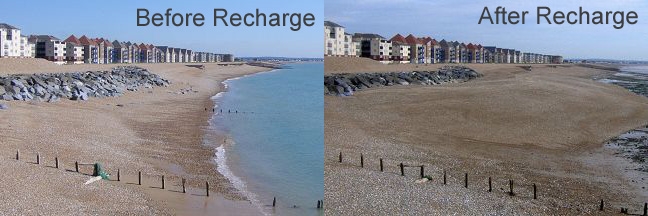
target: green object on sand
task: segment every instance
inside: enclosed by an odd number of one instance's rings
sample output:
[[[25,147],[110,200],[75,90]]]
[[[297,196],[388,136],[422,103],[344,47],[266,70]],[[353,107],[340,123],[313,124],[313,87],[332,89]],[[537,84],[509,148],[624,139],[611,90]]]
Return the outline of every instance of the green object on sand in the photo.
[[[103,179],[108,180],[109,178],[109,174],[106,173],[102,168],[101,164],[99,163],[95,163],[94,165],[94,169],[92,177],[93,176],[101,176],[102,178]]]

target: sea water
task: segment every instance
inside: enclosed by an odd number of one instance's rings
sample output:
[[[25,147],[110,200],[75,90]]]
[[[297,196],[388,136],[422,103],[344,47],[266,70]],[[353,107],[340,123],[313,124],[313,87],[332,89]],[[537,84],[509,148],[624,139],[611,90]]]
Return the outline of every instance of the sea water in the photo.
[[[605,83],[614,84],[623,87],[634,93],[648,97],[648,65],[629,65],[625,66],[621,66],[618,72],[603,79],[597,80]]]
[[[250,199],[253,204],[266,214],[287,215],[322,215],[321,211],[315,208],[318,200],[323,200],[324,191],[323,174],[323,152],[324,148],[323,137],[323,96],[321,87],[323,70],[323,63],[286,64],[287,69],[278,69],[226,81],[227,90],[215,97],[216,111],[211,124],[226,132],[232,140],[217,148],[216,159],[218,171],[228,178],[238,190]],[[276,196],[277,206],[273,208],[271,203]]]

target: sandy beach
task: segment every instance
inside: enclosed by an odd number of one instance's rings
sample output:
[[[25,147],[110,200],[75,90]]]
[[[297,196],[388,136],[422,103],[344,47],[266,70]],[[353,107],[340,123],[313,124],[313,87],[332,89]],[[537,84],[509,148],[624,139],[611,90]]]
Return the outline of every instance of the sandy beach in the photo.
[[[648,174],[629,169],[632,164],[623,158],[615,156],[615,151],[602,147],[606,140],[648,123],[648,99],[618,86],[596,82],[592,78],[612,73],[611,71],[571,65],[533,65],[530,72],[517,65],[466,64],[484,76],[468,82],[428,86],[415,85],[382,87],[362,90],[349,97],[325,96],[325,184],[326,214],[356,215],[361,214],[452,215],[576,215],[581,214],[608,215],[620,212],[620,207],[629,208],[629,213],[640,214],[648,197]],[[325,74],[340,73],[436,70],[444,65],[384,65],[368,59],[327,57],[325,61]],[[407,165],[424,165],[426,174],[433,178],[428,183],[415,183],[419,178],[419,168],[405,167],[406,176],[402,177],[398,166],[401,162]],[[515,196],[508,196],[509,180],[515,180]],[[600,199],[605,200],[605,212],[598,212]],[[533,183],[538,187],[538,199],[533,199]],[[492,178],[493,192],[488,192],[488,177]],[[379,171],[379,157],[384,161],[384,172]],[[342,164],[337,161],[340,151],[345,156]],[[465,173],[469,176],[469,187],[464,187]],[[447,186],[442,183],[444,169],[447,174]],[[364,156],[364,168],[360,167],[360,153]]]
[[[11,214],[43,214],[66,215],[104,214],[167,215],[242,215],[259,214],[258,210],[236,192],[229,182],[217,172],[213,159],[215,146],[203,145],[213,103],[210,97],[223,89],[221,82],[226,79],[269,70],[265,68],[245,65],[222,66],[215,64],[206,64],[203,70],[181,64],[134,64],[173,82],[170,86],[129,92],[120,97],[108,98],[92,98],[82,102],[63,100],[54,103],[21,101],[0,101],[10,108],[0,111],[0,153],[3,157],[0,170],[5,175],[0,183],[1,197],[0,212]],[[119,64],[101,65],[67,65],[59,66],[40,59],[0,59],[0,74],[64,72],[95,70],[109,70]],[[101,181],[86,185],[82,185],[90,176],[70,171],[74,169],[74,161],[85,163],[100,162],[111,175],[111,179],[116,179],[116,170],[120,169],[121,181]],[[187,194],[180,193],[180,178],[187,178]],[[161,174],[166,176],[166,190],[159,189]],[[205,197],[204,185],[207,180],[210,184],[211,196]],[[143,175],[143,186],[137,185],[137,174],[140,170]],[[92,172],[92,166],[81,166],[81,172],[87,174]],[[54,169],[54,157],[58,157],[62,168]],[[210,139],[223,140],[225,135],[212,134]],[[35,164],[37,152],[41,157],[41,165]],[[16,150],[20,150],[20,161],[15,161]],[[177,94],[183,89],[193,90],[185,94]]]

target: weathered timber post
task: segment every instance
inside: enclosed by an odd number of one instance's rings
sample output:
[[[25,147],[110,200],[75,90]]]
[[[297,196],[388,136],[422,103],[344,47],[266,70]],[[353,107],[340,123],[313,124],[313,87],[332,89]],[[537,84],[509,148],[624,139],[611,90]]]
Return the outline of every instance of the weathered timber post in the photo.
[[[276,205],[276,197],[273,197],[273,199],[272,206],[275,207]]]
[[[182,179],[182,193],[186,193],[185,183],[186,181],[183,177]]]
[[[361,152],[360,159],[360,164],[363,169],[364,166],[364,158],[362,153]]]
[[[488,179],[488,188],[489,186],[488,192],[492,192],[492,181],[490,176]]]
[[[342,163],[342,152],[340,152],[339,155],[339,163]]]
[[[40,155],[41,154],[37,153],[36,160],[36,164],[40,164]]]
[[[383,172],[383,160],[384,159],[380,158],[380,171]]]
[[[533,199],[537,199],[537,188],[535,182],[533,185]]]
[[[16,158],[15,156],[16,160],[19,160],[20,156],[20,154],[19,150],[17,150],[16,154]]]
[[[443,184],[446,185],[447,184],[446,177],[446,172],[447,171],[443,170]]]
[[[420,173],[421,179],[424,178],[424,165],[421,165],[420,169]]]
[[[55,157],[55,166],[58,170],[59,166],[59,162],[58,157]]]
[[[209,182],[206,182],[206,196],[209,197]]]
[[[400,166],[401,176],[405,176],[404,170],[404,166],[403,163],[400,163]]]
[[[161,189],[165,189],[165,177],[163,174],[161,177]]]
[[[513,182],[514,184],[513,180],[509,180],[509,188],[510,186],[509,194],[510,196],[514,196],[513,187]]]
[[[468,175],[469,174],[465,173],[465,188],[468,188]]]
[[[141,185],[141,171],[138,171],[138,185]]]
[[[120,181],[120,169],[118,169],[117,172],[117,181]]]
[[[75,171],[78,172],[79,172],[79,166],[78,161],[75,161]]]

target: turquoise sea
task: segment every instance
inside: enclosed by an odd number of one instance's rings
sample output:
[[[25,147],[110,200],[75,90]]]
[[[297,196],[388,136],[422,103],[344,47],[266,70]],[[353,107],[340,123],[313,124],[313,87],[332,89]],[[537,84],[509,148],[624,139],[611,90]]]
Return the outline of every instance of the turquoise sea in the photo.
[[[323,152],[324,148],[323,137],[323,96],[321,88],[323,69],[323,63],[286,64],[287,69],[280,69],[237,78],[226,81],[227,91],[215,96],[216,112],[211,125],[231,136],[230,144],[218,147],[215,160],[219,171],[224,175],[259,208],[267,215],[323,215],[321,211],[316,208],[317,200],[323,200],[324,192]],[[277,200],[277,207],[271,207],[274,196]]]

